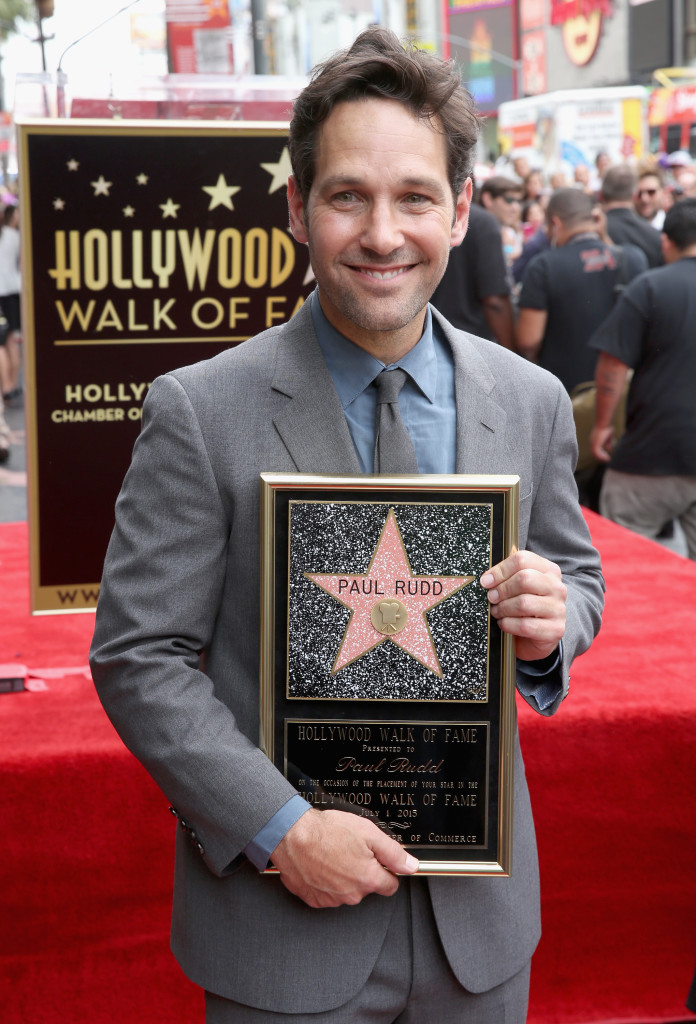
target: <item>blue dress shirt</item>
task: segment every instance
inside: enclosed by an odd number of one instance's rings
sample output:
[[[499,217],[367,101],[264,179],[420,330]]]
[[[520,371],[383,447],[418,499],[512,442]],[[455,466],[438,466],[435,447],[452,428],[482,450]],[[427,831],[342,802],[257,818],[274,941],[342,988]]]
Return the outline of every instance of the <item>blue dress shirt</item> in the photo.
[[[456,466],[456,411],[454,361],[449,344],[435,327],[428,307],[423,332],[419,341],[407,354],[388,368],[401,367],[408,375],[399,397],[399,408],[414,444],[420,474],[454,474]],[[371,384],[386,365],[340,334],[326,319],[316,290],[309,299],[316,334],[341,403],[363,472],[372,474],[376,409],[376,388]],[[277,812],[246,847],[244,853],[259,870],[265,869],[272,852],[290,828],[311,807],[301,796],[295,795]],[[533,698],[542,711],[557,698],[561,685],[558,669],[562,658],[558,652],[542,662],[532,663],[518,662],[518,687],[524,696]]]
[[[433,328],[432,314],[428,308],[423,333],[417,345],[389,368],[401,367],[408,375],[399,397],[399,408],[414,445],[420,474],[454,474],[456,459],[456,408],[453,359],[450,346]],[[374,446],[377,390],[371,384],[385,367],[383,363],[339,333],[324,316],[316,291],[311,298],[313,320],[320,346],[338,393],[363,472],[372,474]]]

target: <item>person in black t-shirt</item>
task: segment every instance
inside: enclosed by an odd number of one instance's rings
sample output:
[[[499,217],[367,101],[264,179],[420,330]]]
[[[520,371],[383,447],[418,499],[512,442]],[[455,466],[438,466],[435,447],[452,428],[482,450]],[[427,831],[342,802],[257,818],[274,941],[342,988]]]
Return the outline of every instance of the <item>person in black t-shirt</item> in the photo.
[[[546,213],[548,235],[553,247],[531,261],[523,278],[516,334],[517,352],[557,375],[569,392],[579,383],[593,379],[597,352],[588,346],[588,339],[613,307],[620,282],[630,280],[649,266],[644,255],[633,246],[626,246],[621,254],[601,239],[593,212],[593,199],[575,187],[557,190],[550,198]]]
[[[447,269],[431,300],[432,304],[455,326],[480,337],[496,341],[507,348],[513,348],[513,311],[509,294],[510,290],[503,253],[500,227],[495,216],[473,203],[470,208],[468,229],[463,241],[459,246],[451,249]]]
[[[678,518],[686,538],[689,557],[696,561],[696,343],[693,332],[696,321],[696,198],[679,202],[666,214],[661,241],[667,266],[646,273],[627,288],[616,307],[589,342],[600,353],[596,370],[597,392],[596,425],[591,437],[592,450],[598,459],[608,464],[600,497],[600,510],[604,516],[645,536],[656,537],[666,520]],[[628,391],[626,431],[614,447],[611,422],[630,367],[635,371]]]

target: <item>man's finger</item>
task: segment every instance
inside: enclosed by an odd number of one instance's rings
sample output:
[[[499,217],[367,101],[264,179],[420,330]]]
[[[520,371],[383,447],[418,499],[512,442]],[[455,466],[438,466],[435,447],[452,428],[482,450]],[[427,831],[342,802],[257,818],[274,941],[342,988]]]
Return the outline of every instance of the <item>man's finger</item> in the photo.
[[[481,578],[490,584],[487,589],[489,601],[494,606],[514,598],[526,595],[533,599],[551,600],[565,602],[567,589],[563,582],[559,567],[544,559],[539,558],[536,568],[521,568],[508,578],[502,578],[491,585],[487,577],[503,574],[490,571]],[[531,600],[531,606],[525,614],[538,614],[535,610],[536,600]],[[497,570],[506,563],[501,563],[493,569]]]
[[[528,570],[560,576],[560,569],[556,564],[532,552],[524,550],[514,552],[505,559],[493,566],[481,576],[480,582],[483,587],[488,590],[505,582],[521,571]]]
[[[419,861],[405,850],[397,842],[378,830],[377,834],[370,844],[376,860],[387,870],[395,874],[411,875],[417,872],[419,867]]]

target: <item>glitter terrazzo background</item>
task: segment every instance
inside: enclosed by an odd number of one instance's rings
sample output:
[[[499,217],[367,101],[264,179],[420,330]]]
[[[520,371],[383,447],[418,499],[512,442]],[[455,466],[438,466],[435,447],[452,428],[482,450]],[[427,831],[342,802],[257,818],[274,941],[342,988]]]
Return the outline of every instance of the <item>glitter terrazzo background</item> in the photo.
[[[485,593],[476,580],[491,564],[491,506],[487,504],[444,503],[440,504],[412,503],[290,502],[290,538],[288,696],[295,698],[334,699],[382,699],[487,701],[488,600]],[[474,575],[476,579],[426,614],[443,673],[442,680],[388,639],[332,677],[331,669],[350,617],[350,611],[304,576],[304,572],[345,574],[366,573],[390,507],[394,509],[413,575]]]

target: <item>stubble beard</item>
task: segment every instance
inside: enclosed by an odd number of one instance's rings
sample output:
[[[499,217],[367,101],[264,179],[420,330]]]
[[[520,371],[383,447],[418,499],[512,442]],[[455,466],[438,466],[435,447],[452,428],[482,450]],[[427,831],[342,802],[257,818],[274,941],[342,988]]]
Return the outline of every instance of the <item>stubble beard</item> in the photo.
[[[447,262],[445,259],[436,276],[430,283],[423,281],[411,292],[402,298],[397,296],[385,298],[383,302],[359,294],[350,287],[341,288],[339,284],[330,280],[322,282],[317,275],[317,282],[320,294],[326,297],[343,317],[368,335],[385,335],[402,330],[414,321],[426,306],[445,272]],[[373,268],[381,262],[388,266],[388,261],[377,258],[369,262]],[[397,262],[420,262],[401,259]],[[312,259],[312,249],[310,244],[310,259]],[[354,271],[347,270],[348,275]]]

